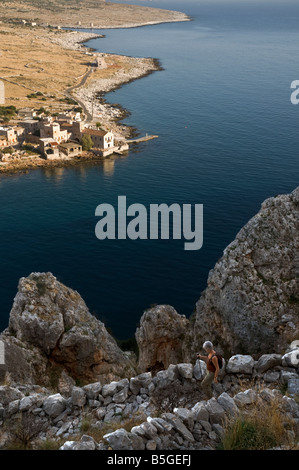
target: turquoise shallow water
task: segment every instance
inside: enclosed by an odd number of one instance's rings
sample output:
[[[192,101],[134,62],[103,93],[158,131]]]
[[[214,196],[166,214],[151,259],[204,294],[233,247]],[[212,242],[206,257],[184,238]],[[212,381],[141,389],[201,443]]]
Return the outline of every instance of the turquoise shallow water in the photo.
[[[0,177],[1,219],[0,271],[1,327],[6,328],[19,277],[34,271],[51,271],[60,280],[80,293],[93,313],[105,322],[119,339],[133,335],[143,310],[156,303],[170,303],[181,313],[190,316],[206,283],[208,273],[240,228],[258,211],[263,200],[268,197],[291,191],[298,185],[299,107],[290,103],[290,83],[299,77],[298,63],[299,55],[299,4],[292,2],[202,1],[155,1],[147,4],[185,11],[192,16],[192,22],[160,25],[141,28],[102,31],[107,38],[90,41],[88,45],[101,51],[159,58],[164,69],[105,96],[109,102],[120,103],[132,113],[125,122],[137,127],[142,135],[146,132],[159,134],[159,138],[141,145],[126,158],[109,159],[102,164],[83,166],[79,168],[33,171],[28,174]],[[152,203],[204,204],[204,243],[202,250],[189,252],[183,250],[183,241],[146,240],[98,241],[95,236],[95,207],[104,202],[116,206],[118,195],[127,195],[128,204],[139,202],[147,207]]]

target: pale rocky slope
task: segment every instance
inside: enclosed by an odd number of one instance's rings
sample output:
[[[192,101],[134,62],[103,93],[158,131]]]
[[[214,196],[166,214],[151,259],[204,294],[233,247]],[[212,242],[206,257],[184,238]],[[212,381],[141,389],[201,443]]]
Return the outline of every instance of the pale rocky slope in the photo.
[[[134,374],[135,370],[127,356],[118,346],[116,342],[107,331],[103,323],[94,317],[89,311],[81,296],[75,291],[63,285],[50,273],[32,273],[29,277],[20,279],[17,293],[10,313],[9,326],[0,336],[5,345],[5,371],[10,373],[12,379],[29,383],[47,384],[53,372],[58,376],[64,369],[73,379],[90,382],[104,377],[108,380]]]
[[[224,251],[223,255],[209,274],[207,285],[196,306],[196,314],[191,318],[190,337],[191,350],[196,351],[207,338],[221,347],[223,351],[232,354],[237,353],[252,354],[282,351],[291,342],[299,338],[299,186],[290,195],[281,195],[268,199],[263,203],[259,212],[240,230],[235,239]]]
[[[12,383],[0,386],[0,448],[4,449],[16,443],[20,421],[30,433],[29,448],[38,449],[42,448],[43,444],[50,441],[62,450],[189,450],[216,449],[222,439],[228,420],[238,416],[247,416],[260,410],[265,416],[269,410],[269,420],[275,408],[275,419],[279,420],[284,431],[277,442],[271,439],[268,446],[286,446],[287,449],[298,448],[299,430],[299,406],[295,399],[299,391],[299,380],[298,367],[299,348],[282,356],[275,354],[261,356],[257,362],[249,355],[232,356],[222,370],[221,379],[214,396],[207,400],[201,389],[201,381],[205,373],[205,363],[198,360],[195,364],[183,363],[172,365],[153,376],[151,372],[105,384],[99,381],[83,386],[78,386],[73,382],[54,391],[43,387]],[[287,394],[282,393],[281,389],[287,390]]]

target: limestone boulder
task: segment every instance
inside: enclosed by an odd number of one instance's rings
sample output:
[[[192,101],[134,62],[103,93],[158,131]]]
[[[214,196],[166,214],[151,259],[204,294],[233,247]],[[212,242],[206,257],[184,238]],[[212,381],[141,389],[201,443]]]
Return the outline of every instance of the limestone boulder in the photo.
[[[140,374],[137,376],[131,378],[129,386],[132,393],[136,395],[139,393],[140,389],[149,386],[152,380],[152,376],[151,372],[147,372]]]
[[[281,365],[282,360],[282,356],[278,354],[263,354],[258,360],[255,365],[255,368],[257,372],[262,374],[264,373],[273,367]]]
[[[10,313],[9,326],[2,335],[4,341],[7,361],[6,368],[18,380],[24,375],[29,383],[31,376],[36,382],[38,376],[46,377],[46,369],[49,364],[58,366],[64,369],[70,377],[88,382],[94,382],[102,378],[107,378],[111,380],[115,377],[121,378],[125,375],[135,375],[134,365],[129,358],[118,346],[115,340],[107,331],[104,324],[91,314],[79,293],[67,287],[60,282],[50,273],[32,273],[26,278],[20,278],[17,294]],[[27,360],[32,356],[32,361]]]
[[[57,417],[65,410],[67,403],[65,398],[61,396],[58,392],[58,394],[51,395],[47,397],[44,401],[43,406],[43,408],[46,414],[52,418],[56,418]]]
[[[221,405],[224,410],[230,414],[236,414],[240,411],[239,410],[233,398],[230,396],[225,392],[224,392],[217,398],[217,402]]]
[[[125,450],[144,450],[145,446],[143,442],[142,438],[135,433],[129,432],[122,428],[110,433],[104,435],[104,439],[108,442],[109,446],[114,450],[122,451]]]
[[[257,398],[257,394],[255,390],[251,389],[249,389],[242,392],[240,392],[235,395],[234,398],[235,403],[238,407],[246,405],[250,405],[254,403],[255,402]]]
[[[24,395],[21,391],[14,387],[6,385],[2,385],[1,387],[0,385],[0,403],[5,406],[9,405],[9,403],[18,400],[23,399]]]
[[[138,366],[140,371],[144,371],[155,370],[156,368],[167,369],[170,364],[176,364],[184,362],[183,351],[183,343],[184,335],[189,324],[188,320],[185,316],[178,314],[174,308],[168,305],[159,305],[144,312],[141,318],[139,327],[136,332],[136,338],[139,350],[139,359]]]
[[[226,372],[228,373],[239,374],[241,373],[246,374],[250,374],[252,373],[255,362],[251,355],[233,355],[228,361],[226,368]]]
[[[299,364],[299,348],[296,348],[286,353],[282,356],[282,364],[285,366],[297,368]]]

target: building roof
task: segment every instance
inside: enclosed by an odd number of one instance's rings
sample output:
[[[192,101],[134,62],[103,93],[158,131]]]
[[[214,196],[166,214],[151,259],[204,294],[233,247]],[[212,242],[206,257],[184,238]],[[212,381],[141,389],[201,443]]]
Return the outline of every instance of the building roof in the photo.
[[[81,148],[81,144],[80,144],[76,142],[68,142],[64,143],[60,144],[59,143],[60,147],[66,148],[79,147]]]
[[[72,123],[70,123],[66,121],[61,121],[63,122],[58,123],[61,127],[65,127],[72,128]]]
[[[82,132],[85,134],[99,136],[105,136],[109,132],[102,130],[87,128],[85,128]]]
[[[52,138],[40,138],[39,141],[53,145],[52,144],[58,145],[58,142]]]

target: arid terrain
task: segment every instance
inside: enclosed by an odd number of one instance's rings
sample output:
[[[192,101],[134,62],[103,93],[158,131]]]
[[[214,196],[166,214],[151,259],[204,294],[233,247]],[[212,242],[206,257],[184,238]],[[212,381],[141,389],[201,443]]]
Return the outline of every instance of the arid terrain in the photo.
[[[72,27],[76,26],[102,28],[128,27],[165,22],[184,21],[188,20],[187,16],[181,12],[171,11],[141,6],[112,3],[108,3],[103,0],[40,0],[25,0],[27,2],[7,0],[0,0],[1,19],[4,21],[11,20],[20,21],[24,20],[41,24],[64,27],[68,26]]]
[[[144,75],[157,68],[154,59],[137,59],[129,57],[110,54],[101,55],[100,67],[91,67],[98,55],[88,51],[90,50],[79,43],[97,35],[92,33],[74,32],[66,32],[62,30],[49,30],[41,27],[35,28],[11,25],[2,25],[1,32],[1,48],[0,79],[5,83],[6,105],[13,105],[18,108],[31,107],[38,109],[44,107],[52,113],[65,110],[71,105],[66,100],[72,96],[76,99],[75,93],[79,94],[81,98],[79,105],[89,105],[88,100],[96,96],[96,92],[106,92],[126,82]],[[91,84],[94,91],[94,96],[84,94],[82,90],[90,88]],[[95,120],[101,116],[95,114]]]
[[[113,79],[121,72],[122,79],[117,81],[118,86],[122,83],[139,77],[138,73],[126,80],[125,75],[129,72],[131,67],[130,58],[119,56],[105,55],[105,66],[93,71],[93,74],[88,74],[91,62],[95,59],[87,53],[87,49],[78,43],[100,34],[91,33],[69,33],[59,28],[66,26],[83,26],[91,27],[92,21],[94,27],[106,28],[138,26],[145,24],[173,21],[183,21],[188,19],[183,13],[131,5],[115,4],[109,4],[104,1],[51,0],[47,1],[31,0],[20,2],[0,0],[0,79],[4,81],[6,92],[6,105],[13,105],[19,108],[26,106],[37,107],[48,106],[50,111],[55,111],[57,107],[61,108],[61,100],[65,99],[65,93],[69,88],[76,87],[84,82],[84,86],[103,78],[105,82],[105,91],[110,91],[106,80]],[[140,62],[141,67],[140,76],[148,73],[150,68],[157,69],[150,60],[145,63],[142,58]],[[37,92],[43,93],[37,97],[31,96]],[[133,65],[136,69],[136,59]]]
[[[89,123],[100,124],[103,129],[112,130],[117,138],[127,138],[132,130],[118,122],[125,112],[118,104],[108,105],[102,95],[120,86],[160,69],[158,61],[153,58],[138,58],[95,52],[82,44],[95,37],[104,37],[101,33],[92,31],[88,32],[79,31],[81,27],[92,27],[91,18],[95,27],[107,28],[139,26],[156,23],[188,20],[185,14],[176,12],[122,4],[107,4],[102,1],[95,2],[91,0],[83,2],[74,0],[50,1],[46,2],[34,0],[28,0],[26,3],[0,0],[0,80],[5,84],[5,106],[14,106],[18,109],[31,108],[38,110],[45,110],[52,115],[59,112],[66,112],[77,106],[83,110],[83,116]],[[34,162],[29,163],[29,158],[24,168],[35,166]],[[72,26],[72,31],[63,30],[63,26]],[[35,159],[38,164],[44,164],[44,160],[39,162]]]

